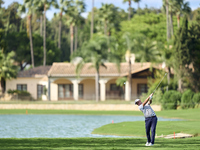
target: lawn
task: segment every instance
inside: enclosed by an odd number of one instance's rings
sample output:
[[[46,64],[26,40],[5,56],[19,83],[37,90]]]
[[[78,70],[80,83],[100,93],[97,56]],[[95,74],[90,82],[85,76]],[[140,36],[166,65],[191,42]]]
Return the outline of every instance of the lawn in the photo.
[[[129,149],[142,150],[146,149],[151,150],[155,149],[162,150],[170,150],[168,149],[179,150],[188,149],[192,150],[192,149],[196,150],[200,148],[200,137],[194,137],[196,138],[178,139],[156,139],[156,144],[152,147],[145,147],[146,139],[144,138],[54,138],[45,138],[15,139],[0,139],[0,149],[5,150],[18,150],[16,149],[24,150],[28,150],[32,149],[37,150],[45,150],[49,149],[58,150],[67,150],[71,149],[90,150],[96,149],[100,150],[105,149]]]

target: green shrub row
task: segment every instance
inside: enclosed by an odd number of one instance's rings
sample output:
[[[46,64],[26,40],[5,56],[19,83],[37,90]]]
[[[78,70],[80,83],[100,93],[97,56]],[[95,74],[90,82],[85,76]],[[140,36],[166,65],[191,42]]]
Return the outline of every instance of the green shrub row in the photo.
[[[185,92],[181,94],[180,92],[173,90],[168,90],[170,91],[166,91],[163,96],[162,101],[162,109],[166,110],[169,109],[177,109],[177,106],[179,106],[183,109],[198,107],[198,106],[200,102],[200,93],[194,93],[194,92],[190,90],[186,90]]]

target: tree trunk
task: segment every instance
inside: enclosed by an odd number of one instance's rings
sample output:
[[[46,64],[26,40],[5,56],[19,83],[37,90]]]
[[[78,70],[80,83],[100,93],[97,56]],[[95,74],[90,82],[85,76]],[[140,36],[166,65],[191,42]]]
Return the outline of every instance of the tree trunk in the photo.
[[[32,34],[31,21],[31,17],[33,16],[29,15],[28,17],[29,21],[29,34],[30,44],[31,54],[31,58],[32,66],[34,69],[34,54],[33,47]]]
[[[60,14],[59,27],[58,41],[58,48],[61,49],[61,37],[62,23],[62,11]]]
[[[5,86],[5,78],[1,77],[1,83],[2,93],[4,94],[6,89]]]
[[[104,33],[107,37],[107,20],[105,20],[104,25]]]
[[[168,86],[170,83],[170,79],[171,71],[169,66],[168,68],[168,74],[167,74]]]
[[[128,60],[129,66],[129,72],[128,76],[129,88],[129,92],[128,90],[129,97],[128,101],[132,100],[131,99],[131,84],[132,86],[131,79],[131,60],[129,56],[129,62]]]
[[[172,37],[174,35],[173,22],[173,16],[171,11],[170,13],[170,23],[171,35]]]
[[[177,27],[180,28],[180,15],[178,13],[177,18]]]
[[[43,54],[44,52],[43,56],[44,54],[43,59],[44,57],[43,62],[43,66],[46,66],[46,6],[44,3],[44,19],[43,17],[44,21],[44,29],[43,42]]]
[[[182,92],[182,79],[180,77],[178,80],[178,91],[181,92]]]
[[[91,22],[91,34],[90,32],[91,35],[91,39],[93,37],[94,27],[94,0],[92,0],[92,9]]]
[[[43,34],[43,18],[41,13],[40,18],[40,35],[42,38]]]
[[[169,24],[169,13],[168,4],[168,0],[166,0],[166,17],[167,31],[167,40],[168,42],[170,38],[171,38]]]
[[[100,101],[99,100],[99,71],[97,69],[96,76],[95,83],[96,97],[96,102]]]
[[[128,20],[132,19],[131,18],[131,0],[129,0],[129,9]]]
[[[78,38],[77,40],[78,36],[78,28],[79,27],[75,26],[75,46],[74,50],[76,51],[77,50]]]
[[[73,37],[74,39],[73,35],[74,37],[73,29],[73,25],[71,23],[70,28],[70,32],[71,42],[70,46],[71,44],[70,51],[72,55],[73,53]]]

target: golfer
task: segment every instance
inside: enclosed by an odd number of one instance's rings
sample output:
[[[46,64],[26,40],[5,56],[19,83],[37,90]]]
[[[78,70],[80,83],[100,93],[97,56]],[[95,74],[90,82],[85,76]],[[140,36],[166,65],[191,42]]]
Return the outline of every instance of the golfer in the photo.
[[[154,144],[156,128],[157,123],[157,119],[156,115],[154,111],[151,107],[150,104],[152,103],[153,93],[142,103],[140,99],[136,99],[135,102],[135,104],[139,106],[138,108],[143,112],[145,119],[145,126],[146,130],[147,142],[145,145],[146,146],[153,146]],[[151,137],[150,134],[150,128],[151,130]]]

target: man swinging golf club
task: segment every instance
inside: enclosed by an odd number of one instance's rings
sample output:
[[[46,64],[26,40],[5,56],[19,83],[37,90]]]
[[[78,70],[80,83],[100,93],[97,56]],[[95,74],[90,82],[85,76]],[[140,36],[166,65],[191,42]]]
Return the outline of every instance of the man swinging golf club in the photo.
[[[157,122],[157,118],[155,113],[153,109],[151,108],[150,104],[152,103],[153,93],[142,103],[140,99],[136,99],[135,102],[135,104],[139,106],[138,108],[143,112],[145,119],[145,126],[146,130],[147,142],[145,145],[146,146],[153,146],[154,144],[155,135]],[[150,128],[151,130],[151,137],[150,134]]]

